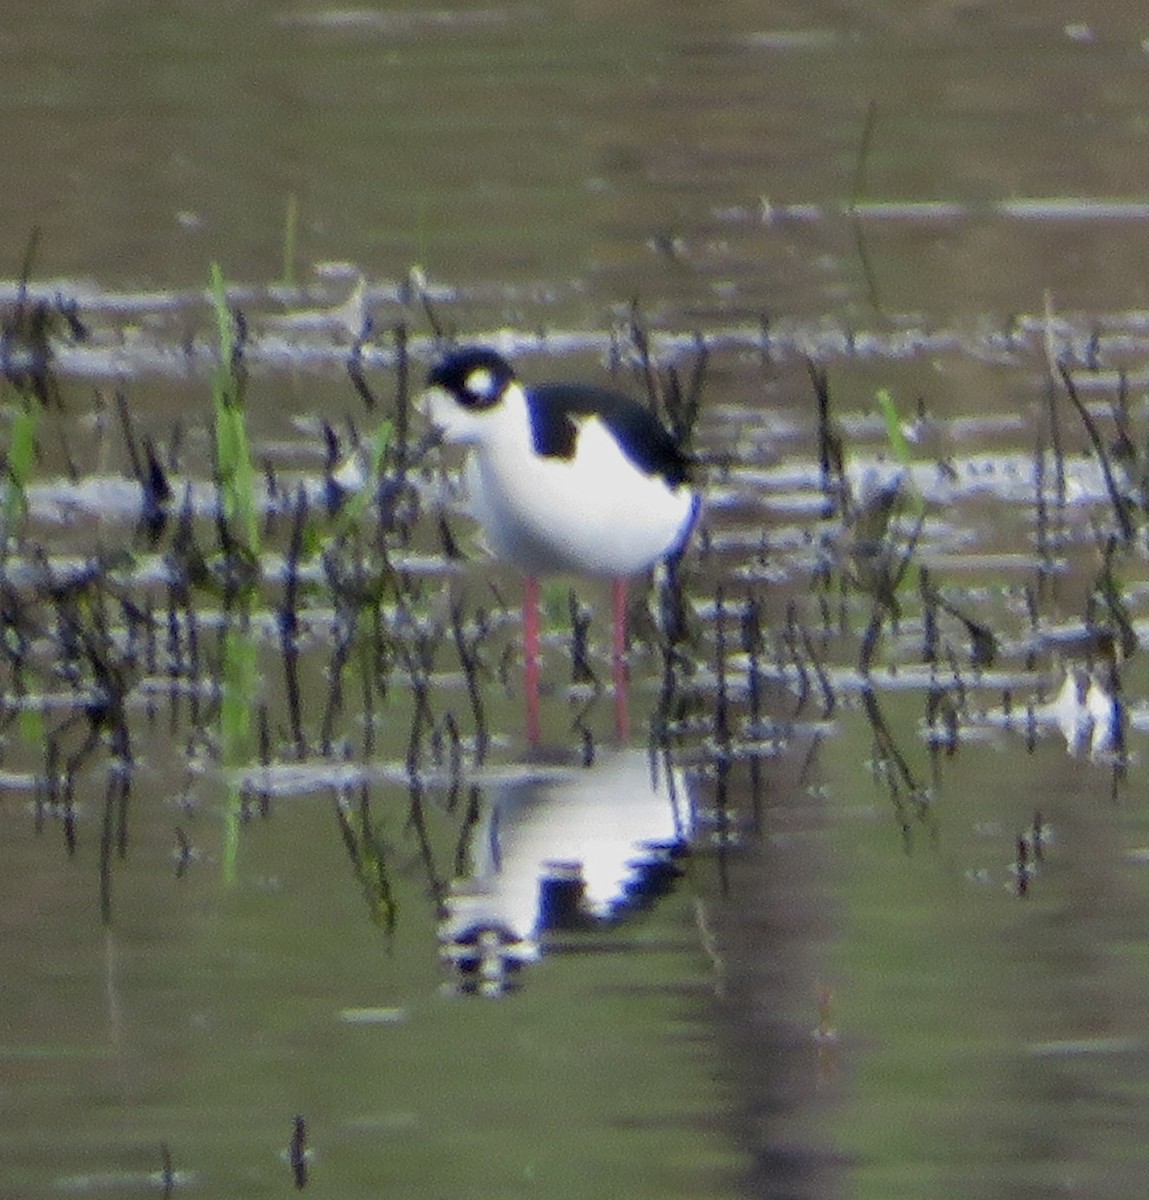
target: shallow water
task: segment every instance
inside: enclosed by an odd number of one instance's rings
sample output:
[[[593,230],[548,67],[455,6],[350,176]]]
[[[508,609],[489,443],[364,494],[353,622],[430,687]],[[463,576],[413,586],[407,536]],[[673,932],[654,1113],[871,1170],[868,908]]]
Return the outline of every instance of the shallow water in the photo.
[[[22,535],[5,564],[0,874],[4,1029],[0,1191],[19,1196],[175,1190],[223,1197],[306,1184],[322,1194],[652,1196],[1140,1195],[1146,1127],[1145,921],[1146,543],[1139,468],[1146,454],[1142,80],[1149,28],[1136,6],[759,5],[687,5],[328,9],[291,5],[34,8],[7,41],[6,140],[20,180],[0,197],[15,280],[27,229],[41,229],[28,293],[80,317],[85,337],[52,319],[53,373],[64,404],[43,414]],[[573,677],[568,584],[549,593],[544,756],[525,753],[515,649],[518,580],[477,553],[462,503],[432,458],[414,467],[384,543],[399,575],[375,582],[350,546],[325,566],[311,539],[335,542],[321,413],[345,451],[395,406],[400,322],[417,379],[436,346],[432,324],[503,345],[530,377],[604,377],[645,393],[630,304],[637,298],[662,386],[708,351],[696,431],[707,517],[682,573],[690,636],[670,658],[654,630],[659,588],[635,588],[632,747],[610,747],[610,696]],[[247,322],[247,419],[261,476],[262,549],[249,621],[214,521],[210,388],[217,336],[205,291],[210,260],[220,261]],[[174,490],[153,542],[136,527],[142,497],[128,442],[153,445]],[[593,675],[608,679],[603,590],[576,583]],[[376,330],[360,350],[378,407],[368,412],[344,370],[369,315]],[[14,429],[25,343],[9,329],[5,429]],[[901,452],[873,398],[888,388],[910,440]],[[828,369],[830,425],[820,425],[808,359]],[[1060,359],[1101,436],[1100,458],[1055,366]],[[843,479],[822,472],[819,435],[840,438]],[[1115,452],[1122,371],[1133,454]],[[289,197],[300,216],[294,257],[283,265]],[[444,563],[439,510],[467,561]],[[888,525],[879,498],[899,478],[901,503]],[[300,494],[308,535],[291,550]]]

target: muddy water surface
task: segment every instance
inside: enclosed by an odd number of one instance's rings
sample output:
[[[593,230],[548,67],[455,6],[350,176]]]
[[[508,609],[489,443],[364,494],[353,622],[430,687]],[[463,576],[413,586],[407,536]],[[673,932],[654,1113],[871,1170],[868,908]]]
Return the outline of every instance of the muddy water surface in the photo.
[[[0,597],[3,624],[1,1192],[17,1196],[169,1190],[228,1197],[293,1187],[339,1196],[868,1196],[1141,1195],[1147,1108],[1145,727],[1146,520],[1144,99],[1149,25],[1138,6],[730,4],[355,9],[293,5],[33,5],[4,39],[8,257],[5,447],[45,397],[24,506],[12,499]],[[638,395],[702,391],[693,435],[707,517],[680,579],[689,619],[673,652],[659,632],[661,584],[635,589],[632,746],[612,747],[604,592],[564,580],[549,592],[544,754],[523,746],[514,573],[483,561],[454,482],[455,459],[386,460],[379,502],[350,521],[328,467],[401,407],[443,332],[497,340],[532,378],[607,377]],[[257,469],[258,553],[235,515],[216,521],[211,398],[218,335],[203,291],[216,260],[244,317],[247,423]],[[29,314],[47,312],[51,369],[29,373],[27,352],[46,348]],[[40,235],[22,303],[19,266],[33,226]],[[885,388],[902,421],[892,433],[874,397]],[[371,409],[345,368],[362,363]]]

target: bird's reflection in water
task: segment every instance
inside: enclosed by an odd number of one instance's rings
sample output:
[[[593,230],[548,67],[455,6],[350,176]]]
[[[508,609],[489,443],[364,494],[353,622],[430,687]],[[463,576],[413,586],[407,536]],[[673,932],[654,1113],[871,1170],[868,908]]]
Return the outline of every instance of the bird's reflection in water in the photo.
[[[439,930],[443,956],[452,965],[455,990],[497,996],[510,988],[523,965],[537,960],[555,932],[603,928],[662,891],[677,874],[674,859],[685,849],[692,826],[692,804],[686,777],[640,750],[624,750],[603,756],[591,767],[553,769],[524,766],[521,775],[486,787],[470,847],[470,873],[453,886]]]

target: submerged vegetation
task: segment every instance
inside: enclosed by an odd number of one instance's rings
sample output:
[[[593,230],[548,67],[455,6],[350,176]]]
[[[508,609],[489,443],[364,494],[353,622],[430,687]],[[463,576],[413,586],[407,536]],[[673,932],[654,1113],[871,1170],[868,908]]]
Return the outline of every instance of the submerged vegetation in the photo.
[[[115,395],[123,470],[134,490],[129,519],[105,522],[79,557],[55,550],[59,519],[29,502],[48,440],[75,428],[76,411],[62,412],[53,348],[87,333],[74,305],[20,294],[4,318],[5,453],[0,614],[4,757],[28,773],[38,829],[58,821],[69,854],[82,842],[79,812],[101,788],[101,905],[111,921],[115,864],[128,857],[142,725],[184,757],[189,782],[215,771],[225,790],[222,870],[236,875],[245,821],[270,811],[297,763],[330,790],[342,840],[375,922],[394,930],[393,847],[373,806],[373,778],[393,771],[410,782],[408,818],[434,895],[442,899],[452,873],[434,859],[424,805],[429,780],[442,780],[451,814],[473,771],[516,744],[514,620],[497,589],[461,588],[454,567],[466,542],[443,495],[440,461],[410,437],[411,338],[404,322],[373,342],[368,322],[345,355],[349,404],[373,426],[368,437],[321,424],[323,470],[291,475],[258,458],[248,423],[254,391],[275,386],[249,374],[250,325],[213,266],[209,294],[216,332],[209,398],[200,420],[210,430],[211,484],[181,463],[180,435],[138,431],[126,396]],[[698,333],[668,359],[658,353],[642,313],[632,307],[612,334],[607,364],[622,385],[641,392],[696,459],[710,508],[695,549],[660,577],[634,622],[637,660],[650,677],[648,743],[654,760],[684,763],[714,784],[709,802],[724,854],[740,824],[761,821],[761,762],[798,722],[855,707],[873,730],[873,770],[906,839],[935,834],[931,796],[947,758],[978,728],[1012,729],[1028,739],[1072,720],[1095,736],[1066,740],[1108,766],[1117,789],[1126,771],[1123,669],[1139,648],[1125,577],[1139,573],[1148,532],[1149,435],[1132,412],[1123,378],[1106,412],[1080,399],[1076,364],[1054,361],[1038,411],[1027,483],[1011,480],[1010,536],[1028,543],[1028,564],[971,587],[946,583],[944,511],[963,484],[961,465],[920,452],[890,388],[876,392],[885,446],[846,433],[825,364],[805,364],[816,419],[801,435],[818,453],[799,485],[822,499],[801,537],[765,526],[754,477],[761,433],[750,424],[723,424],[706,407],[713,347]],[[596,757],[602,655],[583,599],[568,594],[570,692],[550,709],[551,728],[586,762]],[[927,758],[883,716],[883,691],[912,681],[921,694]],[[1076,610],[1066,613],[1056,585],[1061,560],[1093,552],[1093,581]],[[1084,531],[1066,478],[1098,472]],[[41,485],[62,498],[90,467],[64,450],[65,474]],[[764,325],[759,371],[767,387],[783,374]],[[1053,703],[1063,677],[1085,681],[1077,710]],[[195,858],[184,823],[175,827],[179,871]],[[1070,454],[1073,416],[1091,457]],[[421,300],[437,341],[446,334],[425,295]],[[387,369],[368,374],[369,349]]]
[[[168,424],[133,401],[127,384],[109,397],[56,376],[79,315],[60,299],[24,296],[5,320],[12,363],[0,418],[13,433],[3,475],[7,513],[0,568],[0,786],[40,836],[40,859],[65,863],[125,946],[140,928],[138,879],[172,878],[160,930],[195,908],[194,971],[252,949],[265,958],[260,993],[280,1005],[280,958],[298,957],[309,1029],[330,1020],[309,984],[332,938],[330,883],[359,908],[380,950],[340,1022],[402,1021],[419,956],[445,991],[499,996],[539,981],[533,963],[586,972],[595,995],[663,986],[608,988],[586,948],[646,952],[661,980],[667,948],[657,925],[613,926],[675,880],[691,1003],[742,1004],[774,1023],[779,989],[766,973],[791,972],[806,991],[795,1037],[786,1023],[762,1042],[816,1071],[820,1105],[840,1053],[836,1026],[863,1031],[861,1002],[899,1025],[904,978],[946,987],[965,969],[939,957],[1000,950],[998,929],[1020,930],[1024,949],[1001,972],[1003,988],[1028,971],[1033,938],[1058,936],[1071,817],[1133,794],[1131,732],[1145,728],[1140,646],[1148,593],[1149,415],[1119,373],[1111,381],[1071,356],[1042,361],[1023,415],[1007,431],[1007,449],[981,435],[977,448],[893,379],[854,392],[849,360],[797,358],[773,343],[765,321],[753,356],[701,335],[676,338],[670,351],[635,307],[623,311],[599,358],[621,387],[644,397],[690,452],[706,506],[695,543],[631,599],[632,701],[644,739],[628,758],[605,743],[611,670],[594,585],[558,583],[545,646],[544,761],[523,754],[518,651],[517,577],[475,558],[454,462],[421,439],[410,383],[449,334],[424,294],[414,335],[405,321],[376,334],[364,319],[340,351],[344,374],[267,431],[285,379],[261,359],[262,323],[214,270],[203,335],[187,357],[193,401]],[[844,842],[855,961],[818,968],[875,981],[865,995],[778,961],[808,944],[832,890],[784,878]],[[585,830],[536,838],[582,810],[600,843],[649,790],[658,816],[616,847],[615,895],[597,896],[573,868]],[[918,975],[902,975],[930,904],[1007,922],[955,949],[940,938]],[[971,797],[960,783],[1031,753],[1070,798],[1003,780]],[[276,924],[249,921],[252,898],[275,888],[286,836],[295,872]],[[300,1115],[280,1165],[307,1181],[309,1126]],[[912,929],[887,940],[891,890]],[[934,1050],[915,1040],[904,1050],[915,1080]],[[964,993],[938,1004],[938,1020],[963,1019]],[[747,1095],[767,1087],[756,1045]],[[87,421],[102,429],[98,451],[76,434]],[[303,875],[315,908],[297,925]],[[750,1145],[770,1138],[755,1109]],[[532,900],[516,923],[506,895]],[[740,927],[753,927],[752,949],[739,948]]]

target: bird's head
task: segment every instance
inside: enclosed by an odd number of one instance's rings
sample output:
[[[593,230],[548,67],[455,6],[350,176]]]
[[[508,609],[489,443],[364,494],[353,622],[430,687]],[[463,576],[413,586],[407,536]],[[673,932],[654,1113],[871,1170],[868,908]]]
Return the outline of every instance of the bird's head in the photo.
[[[507,401],[522,392],[512,368],[500,354],[486,347],[466,347],[451,351],[429,371],[426,389],[419,398],[420,407],[444,441],[476,445],[486,441],[508,416]]]

